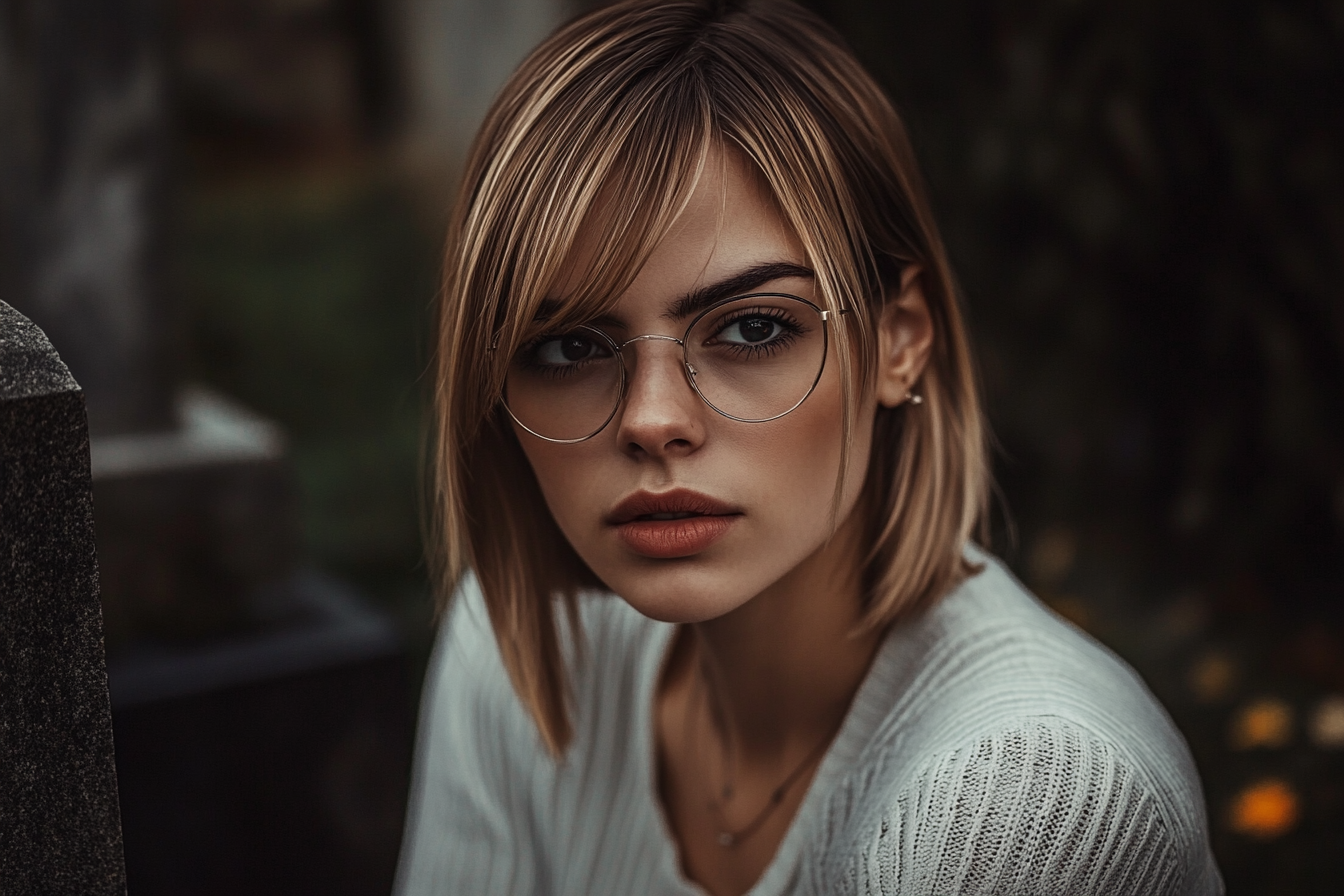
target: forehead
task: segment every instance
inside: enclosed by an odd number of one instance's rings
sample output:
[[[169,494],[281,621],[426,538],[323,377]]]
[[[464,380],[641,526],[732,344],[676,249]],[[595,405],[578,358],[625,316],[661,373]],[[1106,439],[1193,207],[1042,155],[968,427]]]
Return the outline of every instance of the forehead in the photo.
[[[578,232],[574,247],[559,267],[559,275],[544,304],[553,313],[564,314],[578,296],[602,291],[604,311],[637,300],[672,303],[689,292],[735,276],[753,267],[791,264],[803,270],[808,264],[801,244],[757,168],[736,152],[716,149],[706,154],[692,188],[631,266],[629,282],[614,284],[604,291],[599,285],[604,275],[598,260],[612,248],[607,241],[622,237],[612,232],[611,223],[628,217],[624,206],[630,199],[605,189]]]

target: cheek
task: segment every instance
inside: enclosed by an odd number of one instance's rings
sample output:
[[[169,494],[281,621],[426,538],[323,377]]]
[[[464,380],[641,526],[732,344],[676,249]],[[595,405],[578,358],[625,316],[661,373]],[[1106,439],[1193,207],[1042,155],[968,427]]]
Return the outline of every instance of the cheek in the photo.
[[[573,504],[569,496],[581,490],[578,480],[581,473],[581,466],[573,462],[572,451],[569,457],[554,449],[570,447],[542,443],[523,435],[519,435],[520,443],[548,506],[554,517],[556,508],[564,508]],[[557,522],[561,522],[557,515]]]
[[[733,430],[734,452],[741,460],[744,473],[759,482],[771,499],[770,503],[792,514],[807,514],[808,518],[823,519],[830,513],[841,461],[844,456],[843,403],[838,382],[823,381],[803,405],[787,416],[771,423],[756,425],[739,425]],[[856,443],[849,453],[849,468],[843,493],[847,503],[856,489],[850,487],[857,464],[860,482],[867,455],[859,443],[862,432],[854,432]]]
[[[812,512],[828,515],[836,509],[836,524],[843,522],[853,510],[866,476],[870,456],[876,403],[872,398],[866,399],[856,409],[852,422],[848,450],[844,446],[844,403],[839,382],[818,384],[830,386],[823,394],[815,394],[790,417],[797,416],[797,428],[786,437],[775,440],[776,450],[784,453],[786,461],[798,472],[799,480],[807,484],[804,490]],[[836,488],[842,460],[847,461],[839,506],[835,507]],[[809,409],[814,399],[822,399]]]
[[[519,435],[520,443],[536,478],[549,511],[564,535],[577,549],[586,526],[593,519],[593,507],[601,502],[596,483],[601,481],[600,467],[606,457],[601,452],[600,438],[574,445],[546,443],[525,435]]]

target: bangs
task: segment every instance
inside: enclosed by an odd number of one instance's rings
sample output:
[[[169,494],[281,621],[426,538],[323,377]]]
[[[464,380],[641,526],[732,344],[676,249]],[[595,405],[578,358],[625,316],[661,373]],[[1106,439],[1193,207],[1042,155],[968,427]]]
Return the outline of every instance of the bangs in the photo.
[[[502,390],[508,360],[518,348],[546,328],[578,325],[608,312],[631,283],[687,205],[716,143],[710,100],[692,71],[685,70],[670,77],[654,77],[640,89],[610,90],[615,99],[595,116],[590,93],[603,84],[549,98],[507,153],[498,153],[475,201],[475,227],[498,234],[463,271],[467,276],[459,295],[480,300],[479,318],[490,322],[493,363],[482,404],[494,404]]]

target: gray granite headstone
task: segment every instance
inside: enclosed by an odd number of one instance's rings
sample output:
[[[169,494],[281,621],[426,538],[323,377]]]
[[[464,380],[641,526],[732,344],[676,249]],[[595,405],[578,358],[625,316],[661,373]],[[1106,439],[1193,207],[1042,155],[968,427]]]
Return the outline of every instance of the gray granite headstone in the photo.
[[[0,896],[125,894],[125,875],[94,544],[88,434],[83,393],[40,329],[0,300]]]

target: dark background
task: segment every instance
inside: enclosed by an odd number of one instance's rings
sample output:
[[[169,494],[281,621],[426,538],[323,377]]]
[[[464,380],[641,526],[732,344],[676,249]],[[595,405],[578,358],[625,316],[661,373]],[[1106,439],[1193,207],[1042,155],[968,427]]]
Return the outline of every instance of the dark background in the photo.
[[[1120,652],[1143,673],[1188,737],[1204,778],[1215,847],[1231,893],[1327,893],[1344,888],[1344,781],[1336,719],[1344,671],[1338,567],[1344,539],[1344,6],[1338,3],[1084,3],[862,4],[841,1],[817,5],[888,87],[908,120],[962,284],[981,360],[989,416],[1000,443],[995,469],[1006,507],[995,545],[1045,599]]]
[[[1213,842],[1231,894],[1336,894],[1344,880],[1344,619],[1338,573],[1344,542],[1344,2],[901,2],[813,1],[890,91],[907,121],[962,285],[996,443],[994,547],[1048,603],[1122,654],[1145,676],[1189,740],[1205,784]],[[208,384],[285,426],[298,483],[305,555],[400,621],[418,670],[426,658],[433,624],[418,524],[427,336],[455,158],[416,150],[417,112],[402,15],[408,4],[394,0],[165,0],[156,7],[168,86],[170,201],[162,261],[172,365],[184,380]]]

